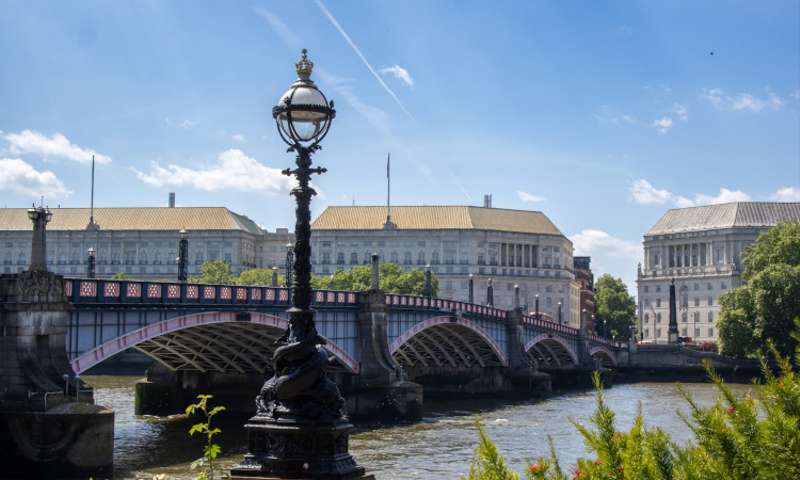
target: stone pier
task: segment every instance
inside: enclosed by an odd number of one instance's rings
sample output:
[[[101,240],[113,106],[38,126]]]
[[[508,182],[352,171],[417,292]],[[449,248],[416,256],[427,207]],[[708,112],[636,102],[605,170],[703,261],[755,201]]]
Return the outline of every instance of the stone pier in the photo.
[[[0,462],[3,478],[22,478],[110,478],[113,466],[114,414],[111,410],[95,405],[91,388],[74,375],[66,355],[65,338],[70,306],[65,296],[61,277],[43,270],[35,270],[14,274],[0,275]]]

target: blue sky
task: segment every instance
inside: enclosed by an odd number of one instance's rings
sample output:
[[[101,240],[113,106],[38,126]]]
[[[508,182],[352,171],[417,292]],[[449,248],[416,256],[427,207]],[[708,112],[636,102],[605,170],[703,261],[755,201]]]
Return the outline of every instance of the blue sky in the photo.
[[[87,206],[89,201],[89,162],[93,151],[98,159],[96,201],[97,206],[162,206],[169,191],[176,191],[179,205],[225,205],[270,229],[294,224],[289,182],[277,173],[292,162],[276,134],[270,109],[294,78],[293,64],[304,46],[316,65],[313,77],[337,106],[338,116],[315,161],[330,170],[315,183],[323,194],[314,201],[314,213],[333,204],[382,204],[385,200],[385,156],[391,150],[395,204],[480,204],[483,193],[492,193],[496,207],[543,210],[574,243],[579,254],[592,254],[595,273],[609,272],[632,283],[643,233],[670,207],[739,199],[800,201],[800,3],[793,1],[737,2],[479,2],[475,1],[119,2],[35,2],[6,0],[0,4],[0,205],[26,206],[43,194],[50,205]]]

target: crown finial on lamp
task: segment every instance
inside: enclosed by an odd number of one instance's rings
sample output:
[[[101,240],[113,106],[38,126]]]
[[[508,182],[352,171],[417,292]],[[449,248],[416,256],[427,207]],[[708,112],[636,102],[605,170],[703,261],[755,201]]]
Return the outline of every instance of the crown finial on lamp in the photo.
[[[302,80],[308,80],[310,77],[314,66],[313,62],[308,59],[307,53],[307,49],[303,48],[301,52],[301,57],[300,61],[296,65],[296,70],[298,77]]]

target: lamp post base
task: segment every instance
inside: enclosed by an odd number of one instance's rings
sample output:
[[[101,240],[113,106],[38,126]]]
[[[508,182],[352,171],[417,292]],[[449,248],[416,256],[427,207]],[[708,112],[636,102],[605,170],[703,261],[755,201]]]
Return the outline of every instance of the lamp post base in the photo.
[[[231,469],[231,480],[253,480],[284,479],[345,480],[356,479],[367,480],[375,477],[364,475],[364,468],[358,465],[349,452],[349,435],[354,426],[346,421],[342,421],[332,424],[323,424],[282,419],[278,420],[267,416],[255,416],[244,426],[248,433],[248,451],[242,463]]]

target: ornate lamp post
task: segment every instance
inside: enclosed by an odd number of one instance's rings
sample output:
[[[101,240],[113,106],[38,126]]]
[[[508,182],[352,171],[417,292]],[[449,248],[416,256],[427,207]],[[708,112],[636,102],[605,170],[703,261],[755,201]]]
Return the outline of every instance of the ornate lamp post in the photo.
[[[87,259],[87,278],[91,279],[95,278],[96,266],[96,251],[94,247],[90,247],[87,251],[88,256]]]
[[[311,308],[310,201],[315,192],[309,185],[311,174],[324,174],[325,168],[312,168],[311,154],[320,148],[319,143],[327,134],[335,114],[333,106],[310,79],[313,65],[303,49],[301,60],[296,64],[298,78],[281,98],[273,111],[280,136],[296,155],[296,168],[283,170],[283,174],[296,177],[298,185],[290,192],[296,199],[296,213],[292,307],[288,310],[289,326],[284,336],[277,341],[273,359],[275,375],[266,381],[256,399],[257,413],[247,424],[249,452],[241,463],[230,471],[234,479],[318,478],[335,479],[363,478],[364,469],[358,465],[348,451],[348,439],[352,426],[345,417],[344,401],[336,384],[327,377],[328,355],[319,347],[326,342],[317,332]]]
[[[271,270],[272,270],[271,285],[273,287],[277,287],[278,285],[278,268],[274,265]]]
[[[474,275],[469,273],[468,278],[468,303],[474,303]]]
[[[33,222],[33,229],[32,242],[31,259],[29,271],[47,271],[46,250],[46,225],[52,218],[52,213],[48,208],[40,206],[31,208],[27,211],[29,219]]]
[[[179,254],[177,258],[178,268],[178,282],[186,282],[188,278],[187,265],[188,267],[188,241],[186,229],[181,229],[179,233],[180,235],[179,246],[178,250]]]

